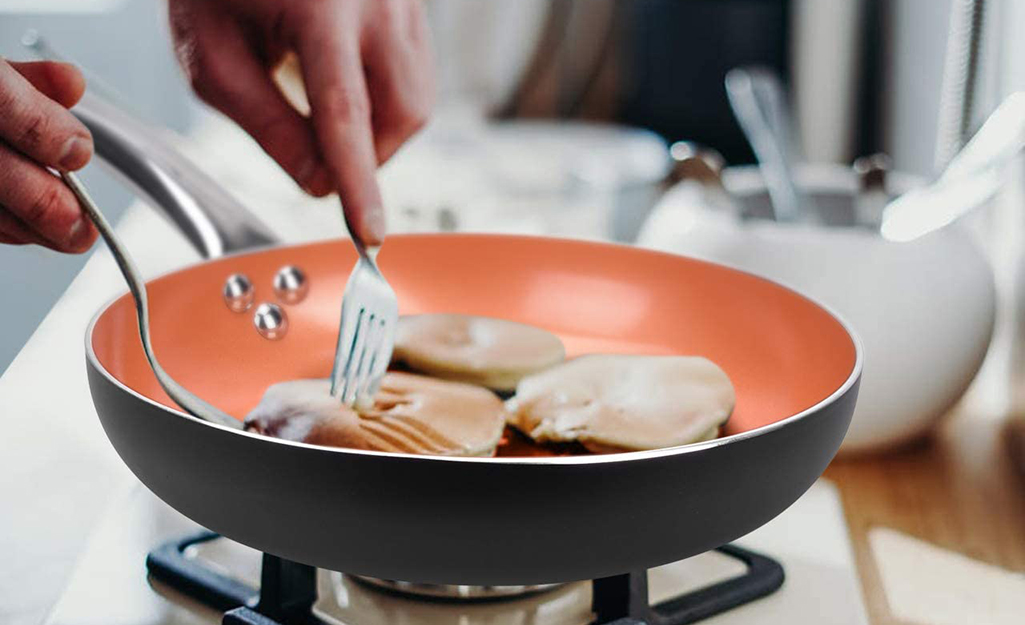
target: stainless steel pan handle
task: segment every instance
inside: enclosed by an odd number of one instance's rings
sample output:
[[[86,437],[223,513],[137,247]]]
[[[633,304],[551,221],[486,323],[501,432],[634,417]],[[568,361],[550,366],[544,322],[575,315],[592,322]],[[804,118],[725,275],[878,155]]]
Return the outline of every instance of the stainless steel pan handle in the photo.
[[[97,156],[138,193],[158,208],[205,258],[214,258],[234,251],[277,243],[278,239],[273,232],[214,180],[172,146],[155,131],[99,96],[87,93],[71,111],[92,131]]]

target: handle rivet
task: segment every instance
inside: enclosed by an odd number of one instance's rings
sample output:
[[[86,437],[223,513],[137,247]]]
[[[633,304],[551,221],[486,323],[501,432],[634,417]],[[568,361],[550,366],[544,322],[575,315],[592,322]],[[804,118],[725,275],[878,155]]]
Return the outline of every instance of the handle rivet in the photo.
[[[307,295],[309,288],[309,284],[304,272],[294,265],[286,265],[279,270],[274,277],[273,282],[274,291],[279,300],[287,304],[295,304],[301,302]]]
[[[265,338],[271,340],[277,340],[284,337],[287,332],[289,325],[287,315],[283,309],[276,304],[270,303],[261,303],[257,308],[254,315],[253,322],[258,332]]]
[[[226,304],[230,310],[237,313],[241,313],[247,311],[252,305],[254,298],[254,289],[252,283],[246,275],[241,273],[235,273],[228,277],[223,288],[223,296]]]

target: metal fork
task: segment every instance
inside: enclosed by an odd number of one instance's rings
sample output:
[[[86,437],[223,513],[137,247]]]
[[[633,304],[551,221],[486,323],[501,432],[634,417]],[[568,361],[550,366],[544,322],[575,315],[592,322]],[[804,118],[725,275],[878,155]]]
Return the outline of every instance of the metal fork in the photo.
[[[149,323],[148,298],[145,282],[121,241],[89,195],[81,181],[72,172],[60,172],[61,177],[77,198],[84,213],[93,223],[108,246],[130,290],[135,303],[138,328],[144,353],[158,382],[170,398],[181,407],[194,416],[235,429],[241,429],[242,423],[189,391],[168,374],[159,363],[150,338]]]
[[[390,361],[393,349],[395,329],[398,319],[398,303],[395,293],[378,269],[376,258],[379,247],[366,247],[359,239],[353,239],[360,256],[346,286],[344,294],[338,340],[331,380],[331,394],[350,406],[365,407],[370,405]]]

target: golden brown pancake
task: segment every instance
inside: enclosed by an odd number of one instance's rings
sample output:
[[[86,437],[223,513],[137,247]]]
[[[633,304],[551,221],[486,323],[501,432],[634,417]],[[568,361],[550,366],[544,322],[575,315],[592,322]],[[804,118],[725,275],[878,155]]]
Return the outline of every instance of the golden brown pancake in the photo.
[[[409,368],[434,377],[476,384],[500,391],[512,391],[524,376],[543,370],[562,361],[565,354],[564,346],[557,336],[541,328],[501,319],[457,314],[438,313],[400,317],[397,329],[393,360],[405,364]]]
[[[539,443],[577,441],[596,453],[664,448],[714,438],[733,410],[736,395],[729,379],[719,367],[705,358],[677,356],[589,355],[577,358],[521,380],[514,398],[507,403],[511,414],[509,423]]]
[[[276,384],[267,389],[260,403],[245,419],[245,429],[278,438],[320,445],[382,451],[438,455],[493,456],[507,417],[503,403],[490,391],[476,386],[405,373],[390,372],[385,375],[372,406],[358,413],[330,395],[330,381],[318,379],[297,380]]]

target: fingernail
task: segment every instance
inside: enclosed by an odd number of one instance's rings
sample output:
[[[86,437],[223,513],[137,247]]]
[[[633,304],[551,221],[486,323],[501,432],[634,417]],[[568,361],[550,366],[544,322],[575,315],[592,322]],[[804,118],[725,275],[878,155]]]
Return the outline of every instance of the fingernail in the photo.
[[[386,232],[386,228],[384,212],[382,207],[377,207],[367,212],[364,224],[366,231],[364,235],[365,243],[369,245],[379,245],[383,242]]]
[[[84,251],[88,246],[91,236],[89,224],[83,216],[75,222],[70,229],[63,248],[70,251]]]
[[[69,171],[77,170],[85,165],[88,161],[91,154],[91,146],[89,141],[81,137],[71,137],[64,145],[59,164],[64,170]]]

